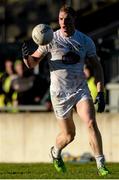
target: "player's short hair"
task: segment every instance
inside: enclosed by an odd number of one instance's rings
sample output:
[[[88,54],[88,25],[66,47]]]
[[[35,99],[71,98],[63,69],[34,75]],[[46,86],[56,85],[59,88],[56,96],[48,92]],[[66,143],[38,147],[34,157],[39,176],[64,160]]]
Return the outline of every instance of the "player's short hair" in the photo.
[[[77,16],[76,15],[76,14],[75,10],[71,7],[65,4],[66,5],[64,5],[61,7],[59,12],[66,12],[66,13],[71,15],[73,17]]]

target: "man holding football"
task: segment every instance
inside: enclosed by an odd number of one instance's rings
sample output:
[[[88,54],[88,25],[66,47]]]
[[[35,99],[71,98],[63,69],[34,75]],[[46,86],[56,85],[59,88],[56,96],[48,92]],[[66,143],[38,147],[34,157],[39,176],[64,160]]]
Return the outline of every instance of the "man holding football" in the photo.
[[[61,150],[74,140],[75,134],[75,125],[73,119],[72,113],[74,108],[75,108],[81,120],[85,123],[89,136],[89,142],[95,157],[97,165],[99,175],[102,176],[109,174],[109,172],[105,166],[105,162],[103,153],[102,140],[101,135],[96,122],[94,105],[87,85],[83,70],[84,63],[86,58],[88,58],[95,69],[95,75],[97,87],[98,94],[96,100],[98,104],[98,112],[103,112],[105,108],[104,91],[104,84],[103,71],[100,63],[97,58],[95,45],[91,38],[86,35],[75,29],[75,12],[70,6],[64,5],[59,12],[59,21],[60,29],[54,32],[54,36],[52,41],[48,45],[40,46],[38,48],[31,56],[29,52],[26,44],[23,44],[22,50],[23,58],[25,63],[28,68],[34,68],[41,60],[47,53],[51,52],[51,59],[49,60],[50,74],[51,81],[50,90],[51,97],[52,103],[57,120],[60,128],[60,132],[56,139],[56,143],[51,149],[50,153],[55,167],[58,172],[65,172],[66,168],[61,156]]]

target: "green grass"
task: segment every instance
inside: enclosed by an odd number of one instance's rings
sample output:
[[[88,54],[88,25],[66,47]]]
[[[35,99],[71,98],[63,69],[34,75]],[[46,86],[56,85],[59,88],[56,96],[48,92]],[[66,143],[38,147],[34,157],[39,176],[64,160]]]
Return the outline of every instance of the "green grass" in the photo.
[[[66,173],[62,174],[56,172],[53,166],[53,164],[47,163],[29,163],[21,164],[23,163],[18,164],[12,163],[11,164],[5,163],[1,163],[0,166],[0,179],[119,179],[119,163],[109,163],[108,162],[107,167],[111,172],[111,174],[107,176],[103,177],[99,177],[97,174],[97,171],[95,163],[94,163],[78,164],[80,163],[75,164],[67,163],[66,166],[68,171]]]

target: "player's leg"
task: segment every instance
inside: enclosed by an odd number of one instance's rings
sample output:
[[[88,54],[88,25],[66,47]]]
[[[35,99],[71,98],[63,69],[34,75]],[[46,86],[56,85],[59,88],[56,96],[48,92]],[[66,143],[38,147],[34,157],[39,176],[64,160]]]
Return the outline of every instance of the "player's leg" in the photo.
[[[98,128],[97,125],[95,118],[95,112],[94,107],[92,101],[93,100],[88,99],[87,100],[79,101],[76,106],[77,113],[78,113],[82,121],[83,120],[86,124],[86,126],[88,130],[89,136],[89,141],[92,149],[94,153],[94,155],[98,155],[103,154],[102,149],[102,141],[100,133]]]
[[[51,149],[51,156],[53,160],[54,165],[57,171],[60,172],[65,172],[66,170],[64,163],[62,159],[61,154],[62,149],[68,145],[71,141],[73,141],[75,134],[75,126],[72,118],[72,114],[70,117],[63,119],[58,119],[58,124],[60,129],[60,133],[58,135],[56,139],[56,143],[55,144]]]
[[[105,168],[105,164],[104,164],[105,162],[103,153],[102,140],[100,132],[98,128],[97,123],[95,117],[95,111],[93,103],[91,99],[86,99],[88,100],[83,100],[78,102],[76,106],[77,113],[78,113],[80,117],[85,123],[88,131],[89,137],[89,142],[95,157],[98,169],[98,171],[100,174],[101,175],[107,175],[109,173],[107,169]]]
[[[75,134],[75,127],[72,117],[68,117],[70,118],[62,119],[58,120],[58,124],[60,129],[60,133],[58,135],[56,139],[56,144],[57,148],[61,150],[66,146],[72,141],[73,141]]]

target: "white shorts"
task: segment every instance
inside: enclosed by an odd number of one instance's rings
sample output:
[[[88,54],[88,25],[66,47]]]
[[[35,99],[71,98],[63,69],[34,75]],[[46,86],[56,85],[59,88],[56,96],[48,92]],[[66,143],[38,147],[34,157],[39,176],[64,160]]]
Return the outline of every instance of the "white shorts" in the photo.
[[[51,98],[54,111],[54,112],[56,116],[56,118],[61,119],[65,119],[69,117],[70,117],[71,114],[74,106],[80,101],[88,99],[92,99],[90,93],[90,92],[86,84],[83,84],[77,92],[73,92],[73,93],[69,95],[70,94],[66,94],[66,92],[57,92],[51,91]]]

